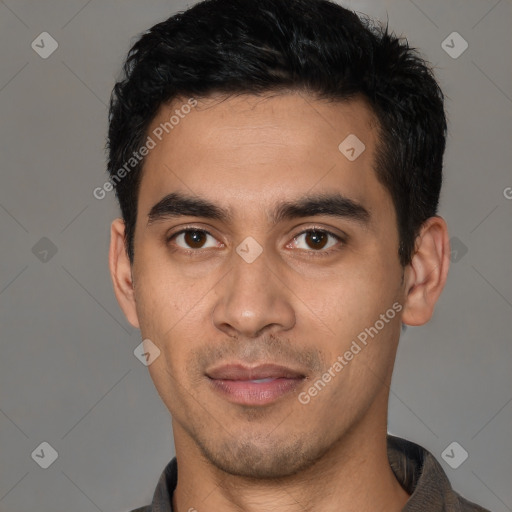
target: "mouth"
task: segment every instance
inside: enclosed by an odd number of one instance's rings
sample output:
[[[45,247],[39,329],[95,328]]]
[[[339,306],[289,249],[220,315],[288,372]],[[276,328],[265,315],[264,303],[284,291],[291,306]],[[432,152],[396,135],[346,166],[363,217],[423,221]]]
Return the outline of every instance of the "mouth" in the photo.
[[[222,365],[205,373],[213,389],[224,398],[233,403],[253,406],[269,404],[289,394],[298,388],[306,377],[303,373],[287,367],[273,364],[264,364],[253,367],[248,367],[241,364]]]

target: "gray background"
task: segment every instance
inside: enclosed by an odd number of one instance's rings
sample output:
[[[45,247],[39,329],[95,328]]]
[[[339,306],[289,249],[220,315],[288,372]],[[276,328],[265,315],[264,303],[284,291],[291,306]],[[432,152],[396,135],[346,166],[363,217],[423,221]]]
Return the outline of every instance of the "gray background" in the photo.
[[[132,353],[141,340],[138,331],[129,326],[115,301],[107,266],[109,223],[118,213],[113,194],[100,201],[91,192],[106,181],[104,147],[107,125],[107,101],[124,57],[136,35],[188,5],[183,2],[158,0],[95,0],[46,1],[0,0],[0,140],[1,160],[0,227],[2,250],[0,261],[0,512],[124,511],[149,503],[160,473],[174,453],[169,413],[159,398],[146,368]],[[431,61],[446,95],[450,131],[440,212],[448,221],[455,251],[447,286],[429,325],[407,329],[400,344],[390,399],[389,432],[419,442],[437,456],[458,492],[496,512],[512,511],[512,466],[511,305],[512,201],[511,149],[512,65],[512,5],[510,0],[389,0],[385,2],[353,1],[343,5],[385,20]],[[48,59],[42,59],[30,45],[44,30],[50,33],[60,46]],[[458,469],[452,469],[440,455],[452,441],[457,441],[470,455]],[[440,44],[455,30],[470,44],[458,58],[450,57]],[[45,441],[59,453],[50,468],[42,469],[30,455]],[[457,50],[459,42],[447,42]]]

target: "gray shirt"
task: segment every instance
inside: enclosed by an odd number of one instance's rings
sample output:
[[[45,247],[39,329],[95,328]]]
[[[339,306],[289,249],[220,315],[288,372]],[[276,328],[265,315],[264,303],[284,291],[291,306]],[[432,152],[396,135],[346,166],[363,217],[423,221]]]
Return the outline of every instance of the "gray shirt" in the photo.
[[[402,512],[490,512],[485,509],[464,499],[453,490],[443,469],[431,453],[414,443],[388,434],[387,439],[388,458],[392,469],[397,479],[410,496]],[[173,512],[172,503],[172,495],[177,483],[177,461],[174,457],[165,468],[161,475],[153,496],[151,505],[135,509],[130,512]]]

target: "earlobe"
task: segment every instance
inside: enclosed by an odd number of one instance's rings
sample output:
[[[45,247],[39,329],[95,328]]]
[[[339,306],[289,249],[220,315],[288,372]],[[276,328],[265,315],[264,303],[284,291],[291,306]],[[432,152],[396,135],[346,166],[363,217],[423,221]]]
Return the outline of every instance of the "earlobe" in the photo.
[[[109,267],[115,294],[119,304],[130,324],[136,328],[140,328],[136,310],[136,306],[134,288],[131,265],[125,247],[125,225],[122,219],[118,218],[113,221],[111,225],[111,236],[109,254]]]
[[[435,305],[445,285],[449,268],[450,252],[448,231],[445,220],[440,217],[436,216],[430,218],[424,223],[416,240],[415,252],[410,263],[406,268],[405,291],[405,305],[402,317],[402,323],[413,326],[422,325],[429,321],[432,316]]]

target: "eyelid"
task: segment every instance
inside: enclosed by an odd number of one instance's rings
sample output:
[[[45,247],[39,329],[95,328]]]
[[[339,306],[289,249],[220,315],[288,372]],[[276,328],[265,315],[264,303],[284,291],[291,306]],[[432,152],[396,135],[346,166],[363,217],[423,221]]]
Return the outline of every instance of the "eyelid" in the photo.
[[[187,223],[177,226],[175,226],[166,231],[166,238],[169,238],[178,234],[188,231],[201,231],[214,236],[210,230],[210,226],[205,224],[200,223],[193,223],[188,224]],[[169,232],[173,231],[171,234],[167,235],[167,233],[171,233]],[[172,230],[177,229],[177,232]]]
[[[335,233],[335,232],[330,230],[330,229],[319,226],[312,226],[301,230],[301,231],[294,235],[293,238],[312,231],[319,232],[330,235],[342,241],[348,239],[347,235],[343,233]]]

